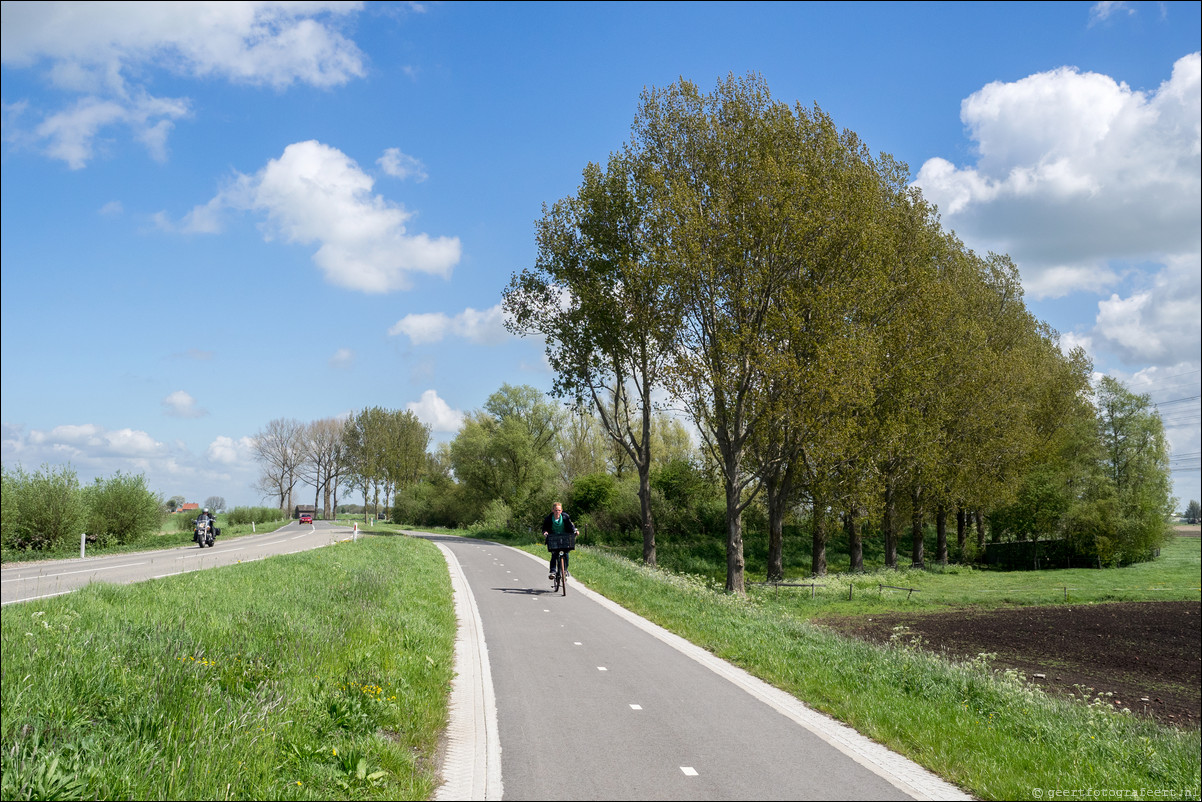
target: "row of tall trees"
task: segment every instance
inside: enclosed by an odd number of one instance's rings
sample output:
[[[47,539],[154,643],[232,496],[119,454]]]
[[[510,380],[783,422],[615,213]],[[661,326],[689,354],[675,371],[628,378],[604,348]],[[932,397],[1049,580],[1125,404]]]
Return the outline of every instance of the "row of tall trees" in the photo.
[[[415,483],[428,469],[429,427],[419,421],[413,412],[369,407],[345,419],[327,418],[307,423],[287,418],[274,419],[254,436],[255,457],[262,467],[257,486],[267,497],[275,497],[281,510],[292,511],[296,486],[301,482],[314,489],[314,507],[329,512],[336,508],[339,489],[362,492],[365,504],[378,509],[383,495],[383,506],[388,507],[399,488]]]
[[[859,520],[879,513],[889,565],[897,565],[903,524],[898,518],[899,500],[910,513],[910,563],[925,565],[923,522],[933,517],[939,534],[936,560],[947,561],[947,519],[955,513],[961,544],[974,517],[982,539],[981,512],[1013,501],[1024,476],[1072,446],[1075,430],[1095,424],[1089,397],[1090,362],[1081,350],[1062,355],[1056,334],[1026,310],[1016,266],[1004,255],[979,256],[941,227],[936,211],[908,181],[908,168],[884,154],[874,158],[853,132],[839,131],[823,110],[775,102],[759,76],[729,77],[707,96],[688,81],[644,92],[629,143],[603,166],[587,165],[579,191],[547,208],[538,226],[538,262],[513,278],[503,298],[514,332],[544,336],[557,395],[590,407],[639,475],[644,559],[655,564],[655,526],[650,501],[651,421],[658,404],[671,403],[688,412],[721,479],[726,505],[727,589],[744,592],[742,514],[763,489],[769,515],[771,579],[781,576],[781,524],[787,510],[804,501],[812,512],[813,572],[826,573],[825,544],[841,519],[858,569]]]
[[[629,455],[607,435],[602,419],[585,407],[569,407],[550,399],[534,387],[505,385],[488,397],[483,407],[468,414],[459,432],[430,456],[429,471],[418,485],[397,496],[392,518],[399,523],[455,527],[464,526],[524,530],[535,527],[556,500],[564,502],[579,523],[585,523],[592,531],[619,534],[639,526],[638,477]],[[653,470],[672,471],[672,463],[679,463],[692,472],[699,461],[684,423],[658,412],[649,423]],[[633,482],[628,498],[635,500],[633,514],[626,509],[627,491]]]

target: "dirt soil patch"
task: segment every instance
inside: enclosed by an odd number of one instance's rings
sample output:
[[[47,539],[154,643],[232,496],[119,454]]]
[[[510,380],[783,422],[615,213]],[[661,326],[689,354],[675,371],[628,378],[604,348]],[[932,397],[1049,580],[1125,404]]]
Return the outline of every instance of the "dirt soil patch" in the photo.
[[[997,653],[996,668],[1015,668],[1051,693],[1081,696],[1077,686],[1104,694],[1115,704],[1171,724],[1196,728],[1202,720],[1202,602],[1126,602],[985,610],[965,609],[949,612],[911,614],[895,613],[866,616],[821,618],[814,621],[846,635],[878,643],[888,643],[897,626],[909,627],[906,637],[920,636],[925,648],[958,659],[972,658],[981,653]]]

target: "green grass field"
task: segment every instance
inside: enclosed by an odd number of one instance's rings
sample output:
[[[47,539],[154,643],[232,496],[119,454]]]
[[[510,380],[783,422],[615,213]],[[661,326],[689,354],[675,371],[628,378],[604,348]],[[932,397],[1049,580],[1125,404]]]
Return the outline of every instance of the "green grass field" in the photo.
[[[310,552],[124,586],[97,584],[67,596],[5,607],[0,632],[0,731],[3,799],[228,799],[425,799],[436,785],[436,740],[445,721],[455,627],[449,579],[442,556],[431,544],[409,538],[368,538]]]
[[[1064,602],[1199,600],[1202,589],[1202,563],[1198,538],[1173,537],[1154,561],[1105,570],[1087,568],[1011,571],[952,564],[946,567],[931,565],[924,569],[886,569],[877,543],[865,543],[865,574],[847,574],[849,564],[843,543],[836,541],[829,545],[830,569],[826,578],[810,578],[809,545],[803,541],[786,544],[786,583],[808,585],[803,588],[763,588],[767,560],[763,538],[749,536],[745,543],[746,580],[750,594],[791,600],[806,610],[807,617],[828,614],[848,615],[897,609],[1031,605]],[[719,538],[701,542],[668,541],[658,545],[658,566],[673,572],[698,576],[715,583],[725,584],[725,545]],[[598,546],[603,551],[636,560],[641,556],[641,545]],[[529,538],[516,537],[506,542],[529,542]],[[881,585],[916,590],[881,589]],[[933,553],[933,541],[927,544],[927,555]]]

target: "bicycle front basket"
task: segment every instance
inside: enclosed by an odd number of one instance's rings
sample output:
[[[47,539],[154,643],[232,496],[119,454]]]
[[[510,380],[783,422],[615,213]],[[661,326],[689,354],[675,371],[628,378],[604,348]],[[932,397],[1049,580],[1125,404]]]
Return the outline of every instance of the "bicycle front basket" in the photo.
[[[576,537],[575,532],[565,532],[561,534],[549,534],[547,541],[547,547],[549,551],[570,550],[574,550]]]

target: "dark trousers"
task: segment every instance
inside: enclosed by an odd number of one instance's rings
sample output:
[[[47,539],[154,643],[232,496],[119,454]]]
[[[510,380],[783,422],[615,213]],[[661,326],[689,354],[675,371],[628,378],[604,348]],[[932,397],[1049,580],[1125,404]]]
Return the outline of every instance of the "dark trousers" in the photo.
[[[558,560],[558,552],[551,552],[549,564],[549,573],[555,573],[556,569],[556,564]],[[570,551],[561,551],[564,561],[564,570],[567,571],[570,555]]]

